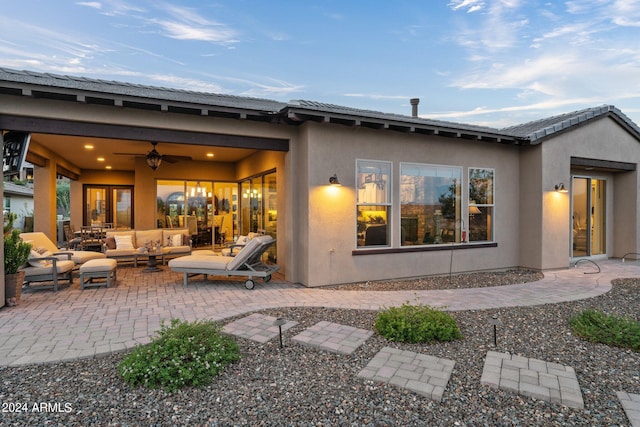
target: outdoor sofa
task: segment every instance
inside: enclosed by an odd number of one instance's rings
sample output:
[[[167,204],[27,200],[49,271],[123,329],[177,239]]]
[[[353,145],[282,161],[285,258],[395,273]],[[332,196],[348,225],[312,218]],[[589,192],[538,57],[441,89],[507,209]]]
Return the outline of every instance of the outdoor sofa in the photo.
[[[166,228],[162,229],[138,230],[110,230],[106,232],[104,246],[104,253],[107,258],[112,258],[118,261],[132,261],[137,268],[138,258],[148,259],[148,252],[157,252],[157,256],[161,258],[164,265],[167,259],[191,254],[192,244],[190,239],[191,235],[187,228]],[[155,246],[156,250],[152,251]]]

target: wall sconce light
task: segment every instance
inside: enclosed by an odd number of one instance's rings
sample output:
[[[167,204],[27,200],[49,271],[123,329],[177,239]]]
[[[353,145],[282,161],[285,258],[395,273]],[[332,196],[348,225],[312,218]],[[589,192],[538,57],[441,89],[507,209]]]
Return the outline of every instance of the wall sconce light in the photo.
[[[556,185],[555,186],[555,191],[563,193],[567,193],[568,191],[565,187],[564,183],[560,183]]]
[[[329,178],[329,185],[336,186],[341,186],[341,184],[338,179],[337,174],[335,174]]]

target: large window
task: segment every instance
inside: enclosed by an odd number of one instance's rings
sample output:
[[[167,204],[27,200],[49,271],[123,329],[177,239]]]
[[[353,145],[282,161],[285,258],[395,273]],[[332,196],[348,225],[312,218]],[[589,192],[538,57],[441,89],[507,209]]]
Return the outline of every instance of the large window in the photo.
[[[357,213],[357,246],[361,247],[384,246],[390,246],[390,240],[391,182],[391,163],[387,162],[364,160],[356,160]]]
[[[401,243],[403,246],[412,245],[423,245],[449,243],[459,243],[461,239],[461,229],[460,225],[461,213],[461,168],[449,166],[430,165],[407,163],[401,163],[400,170]]]
[[[493,222],[494,200],[494,169],[473,168],[469,168],[469,205],[468,209],[469,215],[468,221],[469,227],[469,241],[489,241],[493,240]]]
[[[237,183],[200,181],[165,180],[157,180],[157,226],[163,228],[188,228],[191,235],[194,245],[222,245],[228,240],[232,239],[237,229],[235,214],[237,209]]]

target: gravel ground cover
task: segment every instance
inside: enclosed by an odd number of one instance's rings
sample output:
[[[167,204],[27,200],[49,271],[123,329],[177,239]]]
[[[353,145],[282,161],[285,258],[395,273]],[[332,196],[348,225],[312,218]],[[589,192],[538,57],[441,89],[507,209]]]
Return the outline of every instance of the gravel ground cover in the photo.
[[[5,412],[0,414],[0,425],[125,426],[129,425],[292,426],[414,426],[437,425],[510,426],[514,425],[625,426],[629,423],[616,396],[617,390],[640,394],[640,353],[587,342],[572,336],[567,318],[586,308],[597,308],[609,313],[639,319],[640,279],[616,280],[610,293],[588,300],[532,307],[452,312],[465,339],[453,342],[427,345],[391,343],[375,334],[351,356],[328,353],[291,343],[290,337],[322,320],[371,329],[376,317],[375,312],[318,308],[285,308],[260,311],[268,315],[295,320],[300,324],[286,332],[282,350],[277,339],[261,344],[238,338],[242,359],[229,367],[207,387],[185,389],[176,393],[129,387],[118,376],[115,368],[124,355],[116,354],[101,358],[64,363],[0,369],[0,403],[28,403],[27,413]],[[479,382],[487,350],[501,351],[574,366],[585,400],[585,410],[572,409],[482,386]],[[358,372],[386,345],[455,360],[456,364],[442,401],[437,403],[393,386],[367,381],[357,377]],[[498,346],[494,347],[492,327],[488,323],[494,314],[505,324],[497,330]],[[33,403],[49,402],[49,411],[34,412]],[[478,275],[465,275],[469,286],[479,286]],[[435,280],[443,280],[442,289],[450,285],[447,277]]]

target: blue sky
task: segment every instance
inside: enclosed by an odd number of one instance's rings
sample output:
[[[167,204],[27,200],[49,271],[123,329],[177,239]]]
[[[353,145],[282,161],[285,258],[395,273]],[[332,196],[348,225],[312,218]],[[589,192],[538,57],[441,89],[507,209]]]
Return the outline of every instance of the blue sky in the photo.
[[[286,101],[304,99],[392,113],[411,114],[410,97],[421,97],[420,116],[436,119],[501,127],[603,104],[614,104],[640,125],[640,0],[586,0],[562,1],[484,0],[405,1],[343,0],[338,1],[288,0],[174,0],[100,0],[94,1],[4,0],[0,17],[0,67],[21,69]]]

